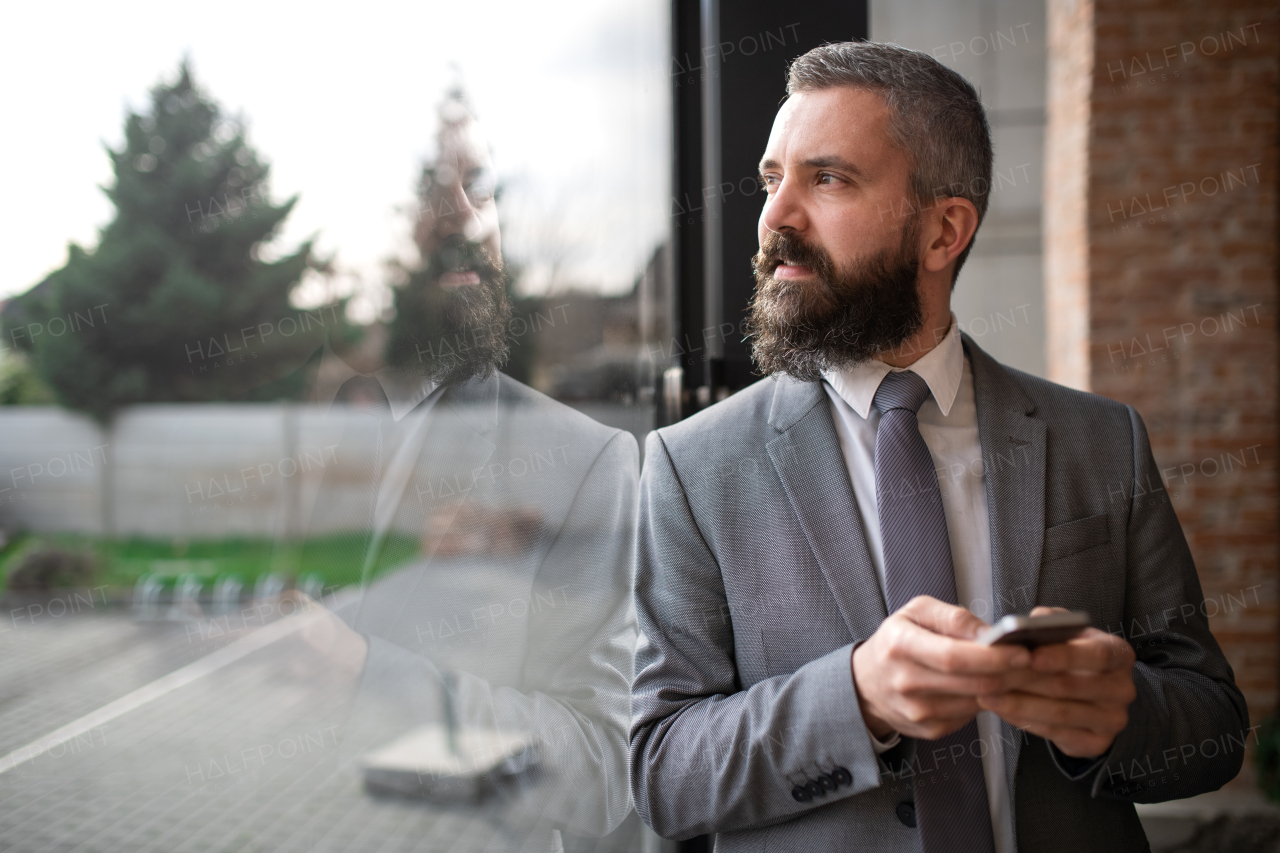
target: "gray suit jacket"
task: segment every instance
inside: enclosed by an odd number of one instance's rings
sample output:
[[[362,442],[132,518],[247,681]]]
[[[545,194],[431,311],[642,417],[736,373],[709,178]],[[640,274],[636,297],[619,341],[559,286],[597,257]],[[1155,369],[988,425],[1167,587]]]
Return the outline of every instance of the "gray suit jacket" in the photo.
[[[877,758],[859,711],[849,668],[852,645],[873,633],[887,615],[825,394],[820,385],[774,376],[677,425],[649,435],[641,484],[637,602],[640,633],[632,697],[631,776],[637,811],[662,836],[678,838],[716,832],[717,851],[918,850],[918,836],[895,816],[896,805],[911,798],[912,780],[894,772],[913,752],[913,742]],[[1004,725],[1005,749],[1018,846],[1021,851],[1128,851],[1148,848],[1132,803],[1163,801],[1215,790],[1238,773],[1248,732],[1246,705],[1201,611],[1202,594],[1191,556],[1153,459],[1143,423],[1133,408],[1002,367],[965,336],[964,346],[972,365],[991,531],[996,616],[1026,612],[1039,603],[1089,612],[1095,626],[1126,636],[1136,648],[1136,698],[1126,727],[1102,762],[1081,770],[1042,740]],[[792,788],[836,768],[847,768],[852,781],[806,803],[793,798]]]

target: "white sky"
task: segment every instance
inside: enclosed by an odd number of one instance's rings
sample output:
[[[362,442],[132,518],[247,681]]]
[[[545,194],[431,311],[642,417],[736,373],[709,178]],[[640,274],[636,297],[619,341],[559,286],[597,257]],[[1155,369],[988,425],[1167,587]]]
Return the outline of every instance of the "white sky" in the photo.
[[[190,55],[197,81],[227,111],[247,118],[250,143],[272,167],[272,200],[301,194],[279,246],[287,250],[312,234],[359,286],[374,291],[384,283],[383,259],[408,253],[408,206],[423,157],[432,147],[436,106],[457,69],[493,148],[499,176],[508,186],[501,205],[505,249],[532,270],[523,284],[528,291],[545,290],[547,259],[566,259],[558,287],[575,284],[612,292],[627,288],[668,227],[668,127],[666,78],[666,5],[662,0],[496,0],[333,5],[226,1],[214,5],[147,2],[14,5],[6,11],[6,48],[0,55],[0,90],[9,119],[0,144],[0,161],[11,164],[0,221],[5,246],[0,298],[24,291],[65,262],[67,241],[92,246],[114,210],[98,187],[112,181],[103,142],[120,147],[125,109],[149,107],[148,91],[160,78],[171,79],[183,54]]]

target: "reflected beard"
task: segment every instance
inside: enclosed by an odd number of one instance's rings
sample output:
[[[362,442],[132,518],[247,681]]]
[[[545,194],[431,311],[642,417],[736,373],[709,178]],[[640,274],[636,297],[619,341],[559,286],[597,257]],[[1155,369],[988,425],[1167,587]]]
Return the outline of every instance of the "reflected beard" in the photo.
[[[442,385],[456,385],[476,378],[484,379],[501,367],[509,353],[508,326],[513,312],[506,294],[505,275],[491,256],[481,247],[451,245],[431,256],[425,270],[413,273],[395,293],[395,316],[389,327],[386,357],[388,365],[403,373],[421,376]],[[446,288],[439,283],[442,275],[461,267],[473,270],[479,275],[479,283]],[[469,257],[459,260],[457,252],[465,252]]]
[[[753,261],[758,286],[749,307],[747,330],[752,342],[752,357],[758,371],[765,375],[782,372],[802,381],[817,381],[825,370],[838,370],[867,361],[884,352],[899,348],[915,334],[923,324],[923,310],[918,288],[919,272],[918,247],[921,225],[918,215],[905,222],[898,247],[885,248],[857,261],[848,270],[837,270],[829,255],[821,248],[808,245],[782,232],[770,232]],[[777,279],[772,275],[783,260],[810,268],[815,275],[805,280]]]

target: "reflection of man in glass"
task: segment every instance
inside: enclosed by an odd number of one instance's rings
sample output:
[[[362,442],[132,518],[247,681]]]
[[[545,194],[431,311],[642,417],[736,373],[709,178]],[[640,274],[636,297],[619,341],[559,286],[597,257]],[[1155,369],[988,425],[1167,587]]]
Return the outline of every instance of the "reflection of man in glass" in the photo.
[[[381,360],[364,362],[346,352],[347,375],[329,419],[344,422],[343,437],[311,511],[310,540],[342,551],[347,583],[359,582],[360,594],[311,636],[333,662],[359,678],[359,698],[348,730],[349,744],[359,752],[368,791],[422,799],[421,810],[440,809],[430,849],[555,850],[576,836],[599,836],[614,830],[630,810],[626,776],[626,734],[634,627],[630,590],[638,448],[630,434],[606,428],[501,374],[510,312],[502,272],[492,165],[477,126],[457,99],[442,108],[438,155],[423,173],[421,219],[415,235],[424,263],[400,282]],[[304,555],[304,562],[333,564],[333,550]]]
[[[424,168],[419,190],[419,212],[413,238],[422,259],[417,269],[399,269],[404,278],[395,289],[395,314],[385,332],[377,327],[357,344],[333,340],[321,373],[317,396],[330,399],[339,380],[363,373],[366,377],[339,390],[339,402],[367,402],[376,380],[394,410],[407,403],[415,404],[433,390],[489,377],[504,361],[509,351],[507,331],[511,315],[503,269],[493,167],[482,132],[457,95],[441,107],[436,159]]]
[[[392,365],[411,371],[420,369],[436,381],[450,384],[485,375],[504,359],[508,348],[506,332],[510,316],[501,261],[501,237],[498,221],[493,170],[480,129],[458,100],[449,100],[442,109],[438,159],[424,170],[420,191],[420,216],[414,237],[426,264],[397,291],[396,314],[390,329],[387,356]]]

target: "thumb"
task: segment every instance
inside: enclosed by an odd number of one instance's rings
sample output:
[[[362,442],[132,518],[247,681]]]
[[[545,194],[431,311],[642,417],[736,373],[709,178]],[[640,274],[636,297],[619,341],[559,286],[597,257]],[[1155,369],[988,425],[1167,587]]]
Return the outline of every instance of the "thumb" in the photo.
[[[901,610],[903,615],[922,627],[932,632],[957,639],[970,640],[989,625],[966,608],[950,604],[929,596],[918,596],[907,603]]]

